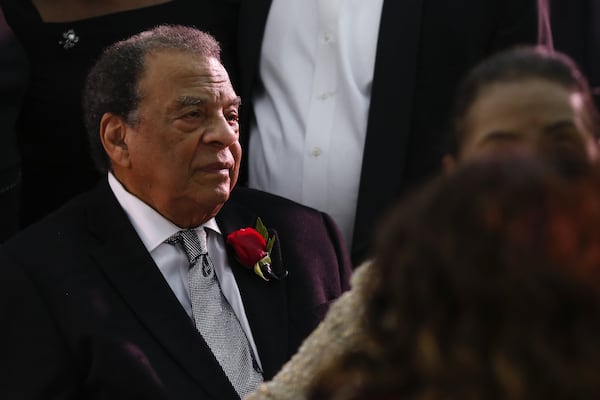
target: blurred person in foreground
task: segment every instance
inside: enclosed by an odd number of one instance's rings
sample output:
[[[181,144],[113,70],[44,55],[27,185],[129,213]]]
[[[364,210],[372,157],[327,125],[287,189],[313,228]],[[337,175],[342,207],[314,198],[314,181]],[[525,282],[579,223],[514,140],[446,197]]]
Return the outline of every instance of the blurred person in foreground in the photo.
[[[241,155],[238,131],[239,99],[220,60],[219,45],[212,36],[190,27],[160,26],[114,44],[105,51],[88,76],[84,106],[90,142],[105,177],[95,189],[80,196],[46,218],[17,234],[0,248],[0,343],[0,399],[233,399],[243,397],[265,379],[271,378],[324,316],[330,302],[349,286],[350,262],[340,234],[329,216],[276,196],[244,188],[235,189]]]
[[[369,280],[365,286],[366,316],[362,340],[319,373],[308,398],[312,400],[405,399],[591,399],[600,397],[600,264],[600,175],[597,167],[583,164],[566,169],[552,160],[494,155],[468,163],[427,186],[388,217],[387,226],[382,229]]]
[[[563,54],[550,52],[542,48],[524,47],[497,54],[481,63],[465,78],[456,95],[454,118],[456,141],[456,153],[445,157],[444,164],[448,172],[479,158],[517,153],[531,157],[543,156],[561,164],[561,168],[570,169],[596,162],[598,154],[597,139],[599,134],[598,119],[586,80],[572,60]],[[325,320],[303,344],[300,350],[273,380],[263,385],[249,398],[254,399],[303,399],[310,384],[319,373],[321,367],[363,342],[365,313],[365,286],[375,273],[368,262],[355,271],[352,280],[352,290],[344,294],[332,307]],[[465,198],[465,208],[469,204]]]

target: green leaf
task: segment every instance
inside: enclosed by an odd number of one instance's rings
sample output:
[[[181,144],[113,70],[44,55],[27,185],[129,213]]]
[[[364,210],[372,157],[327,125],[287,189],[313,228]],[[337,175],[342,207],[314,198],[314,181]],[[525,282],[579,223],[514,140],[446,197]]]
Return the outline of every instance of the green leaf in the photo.
[[[260,217],[258,217],[257,220],[256,225],[256,229],[267,242],[269,240],[268,231],[264,224],[263,223]]]

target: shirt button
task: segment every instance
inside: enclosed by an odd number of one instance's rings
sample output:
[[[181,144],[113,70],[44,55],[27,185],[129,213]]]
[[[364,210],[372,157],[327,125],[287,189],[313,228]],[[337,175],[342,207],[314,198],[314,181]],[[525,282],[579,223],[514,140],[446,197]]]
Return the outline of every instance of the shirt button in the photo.
[[[322,150],[318,147],[314,147],[311,152],[311,155],[315,157],[319,157],[322,153]]]
[[[330,32],[326,32],[325,34],[324,32],[323,39],[324,43],[328,43],[332,42],[333,38],[333,36]]]
[[[333,96],[335,94],[332,92],[325,92],[316,97],[320,100],[325,100]]]

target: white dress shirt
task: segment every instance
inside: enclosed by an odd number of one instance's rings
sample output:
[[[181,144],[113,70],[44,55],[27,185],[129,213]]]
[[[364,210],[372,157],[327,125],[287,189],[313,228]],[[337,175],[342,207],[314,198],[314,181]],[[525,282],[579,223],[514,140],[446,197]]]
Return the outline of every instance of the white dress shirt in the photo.
[[[175,295],[190,318],[192,318],[192,312],[188,282],[189,262],[184,250],[164,242],[171,236],[182,229],[168,220],[147,204],[127,191],[110,171],[108,177],[109,184],[120,205],[125,211],[129,219],[141,240]],[[247,337],[258,364],[262,367],[249,325],[239,290],[226,256],[225,243],[214,217],[195,230],[207,228],[207,246],[222,292],[234,311]]]
[[[352,238],[359,186],[380,18],[383,0],[273,0],[267,20],[262,47],[259,69],[264,91],[256,92],[253,99],[255,119],[251,124],[249,151],[249,186],[277,194],[326,212],[331,215],[340,228],[349,246]]]

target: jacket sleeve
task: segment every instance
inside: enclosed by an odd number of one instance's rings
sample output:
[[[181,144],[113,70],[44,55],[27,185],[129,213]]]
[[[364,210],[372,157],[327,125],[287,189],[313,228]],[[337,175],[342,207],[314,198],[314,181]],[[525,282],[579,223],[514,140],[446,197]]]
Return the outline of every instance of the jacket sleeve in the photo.
[[[353,270],[348,249],[340,231],[333,219],[327,213],[321,213],[326,227],[330,237],[336,253],[338,261],[339,275],[341,291],[342,293],[350,289],[350,278]]]

